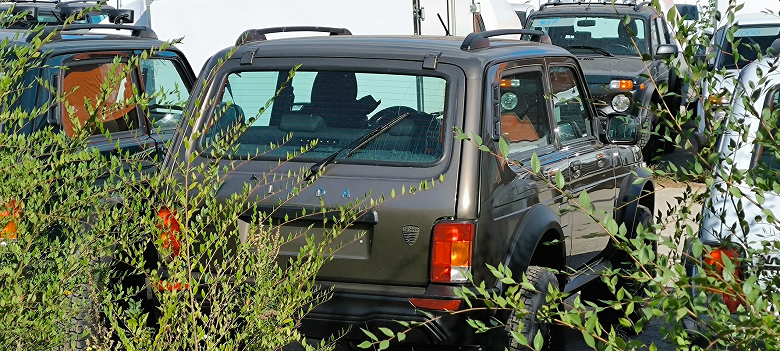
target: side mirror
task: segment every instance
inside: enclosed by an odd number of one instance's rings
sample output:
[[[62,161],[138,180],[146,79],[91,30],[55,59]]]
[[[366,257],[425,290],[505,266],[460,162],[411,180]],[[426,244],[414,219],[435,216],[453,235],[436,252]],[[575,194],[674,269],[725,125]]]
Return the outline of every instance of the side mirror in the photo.
[[[609,117],[607,131],[607,138],[609,143],[623,145],[634,145],[638,143],[640,138],[640,125],[638,117],[630,116],[614,115]]]
[[[126,24],[134,22],[134,11],[126,9],[111,9],[108,13],[108,17],[110,22],[114,24]]]
[[[656,51],[655,56],[656,59],[661,58],[670,58],[676,56],[677,56],[679,51],[677,46],[673,44],[661,44],[663,45],[659,45]]]

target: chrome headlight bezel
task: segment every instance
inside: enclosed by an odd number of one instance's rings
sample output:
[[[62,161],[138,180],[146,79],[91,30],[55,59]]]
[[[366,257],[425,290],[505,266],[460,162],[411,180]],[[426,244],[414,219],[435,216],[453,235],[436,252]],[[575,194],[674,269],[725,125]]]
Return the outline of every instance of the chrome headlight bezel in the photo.
[[[631,106],[631,98],[624,94],[616,94],[612,99],[611,103],[611,107],[617,112],[622,113],[628,111]]]

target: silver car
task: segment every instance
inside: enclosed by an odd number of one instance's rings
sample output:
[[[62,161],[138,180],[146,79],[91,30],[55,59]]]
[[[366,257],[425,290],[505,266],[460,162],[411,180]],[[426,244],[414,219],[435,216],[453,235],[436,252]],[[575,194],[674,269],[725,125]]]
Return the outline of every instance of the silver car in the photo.
[[[776,186],[773,191],[757,191],[756,185],[749,181],[735,181],[733,175],[744,172],[773,172],[775,178],[780,172],[780,164],[776,158],[774,148],[764,148],[759,137],[764,128],[774,134],[778,132],[777,122],[766,123],[769,116],[774,116],[768,121],[776,121],[780,110],[780,56],[774,56],[750,63],[741,71],[735,88],[727,121],[716,147],[721,156],[721,162],[713,168],[713,174],[722,178],[711,187],[710,195],[706,203],[699,234],[703,244],[714,248],[709,254],[705,250],[700,264],[690,259],[686,265],[689,277],[697,276],[705,265],[712,267],[715,273],[721,273],[725,255],[733,261],[740,259],[736,275],[743,277],[758,274],[760,285],[767,286],[768,278],[780,271],[780,225],[767,218],[771,213],[780,213],[780,193]],[[737,311],[741,302],[722,294],[706,293],[710,303],[719,298],[732,313]],[[702,333],[705,320],[688,318],[685,325],[692,334]],[[694,291],[692,296],[698,296],[700,292]]]

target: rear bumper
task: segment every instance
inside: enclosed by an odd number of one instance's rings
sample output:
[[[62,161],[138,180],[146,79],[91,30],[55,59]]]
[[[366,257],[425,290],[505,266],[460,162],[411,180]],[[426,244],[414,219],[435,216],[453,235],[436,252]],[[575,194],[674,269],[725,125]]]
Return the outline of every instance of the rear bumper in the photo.
[[[397,292],[386,292],[379,294],[352,291],[336,287],[331,299],[318,306],[304,318],[300,331],[309,338],[326,338],[347,330],[345,338],[359,344],[369,338],[359,329],[363,328],[377,333],[377,328],[386,327],[397,333],[408,329],[397,322],[426,322],[432,317],[436,319],[407,331],[404,344],[419,344],[449,346],[461,346],[482,345],[486,343],[486,334],[476,334],[466,321],[469,317],[487,321],[493,313],[486,311],[476,311],[467,313],[453,314],[444,311],[420,310],[410,303],[409,298],[457,299],[453,291],[454,287],[433,285],[426,289],[418,288],[422,294],[415,294],[410,290],[408,296]],[[381,338],[385,336],[376,333]],[[464,302],[462,308],[466,307]]]

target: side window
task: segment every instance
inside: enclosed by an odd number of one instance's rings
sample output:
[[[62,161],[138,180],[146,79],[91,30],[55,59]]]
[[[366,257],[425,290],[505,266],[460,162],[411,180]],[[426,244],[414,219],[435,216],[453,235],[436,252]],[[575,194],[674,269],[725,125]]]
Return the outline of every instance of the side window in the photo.
[[[560,140],[563,142],[592,136],[591,127],[589,123],[589,113],[584,103],[585,99],[580,90],[577,77],[572,67],[550,67],[550,76],[551,90],[552,94],[551,98],[554,104],[554,113],[557,124],[557,128]]]
[[[670,44],[671,42],[670,34],[668,30],[668,28],[665,21],[660,17],[659,17],[654,20],[658,22],[657,28],[658,27],[660,43],[663,44]]]
[[[508,73],[501,76],[500,87],[500,120],[502,137],[507,141],[510,147],[510,155],[527,151],[551,144],[551,131],[549,117],[545,102],[544,79],[541,71],[523,71],[525,72]]]
[[[183,80],[181,72],[173,61],[165,59],[148,59],[140,63],[141,75],[145,93],[149,96],[148,116],[153,127],[168,128],[172,128],[176,126],[181,118],[185,106],[189,97],[189,91]]]
[[[775,134],[780,130],[780,86],[776,86],[771,95],[767,96],[766,108],[768,108],[770,113],[770,119],[775,120],[776,127],[773,131],[769,132]],[[770,170],[780,171],[780,161],[774,153],[778,149],[770,150],[765,149],[759,145],[758,149],[760,156],[759,160],[765,164]]]
[[[67,135],[71,136],[75,134],[76,125],[72,122],[76,121],[81,128],[89,128],[93,134],[102,134],[100,128],[95,125],[97,121],[102,122],[105,130],[112,133],[134,130],[139,127],[139,117],[133,97],[134,91],[134,79],[132,74],[122,77],[126,64],[121,63],[117,65],[107,62],[68,66],[64,73],[62,91],[67,94],[63,102],[62,125]],[[93,113],[97,120],[93,120]]]
[[[653,55],[656,53],[658,45],[660,44],[660,41],[657,22],[653,19],[651,22],[650,20],[651,28],[650,32],[651,36],[651,54]]]

